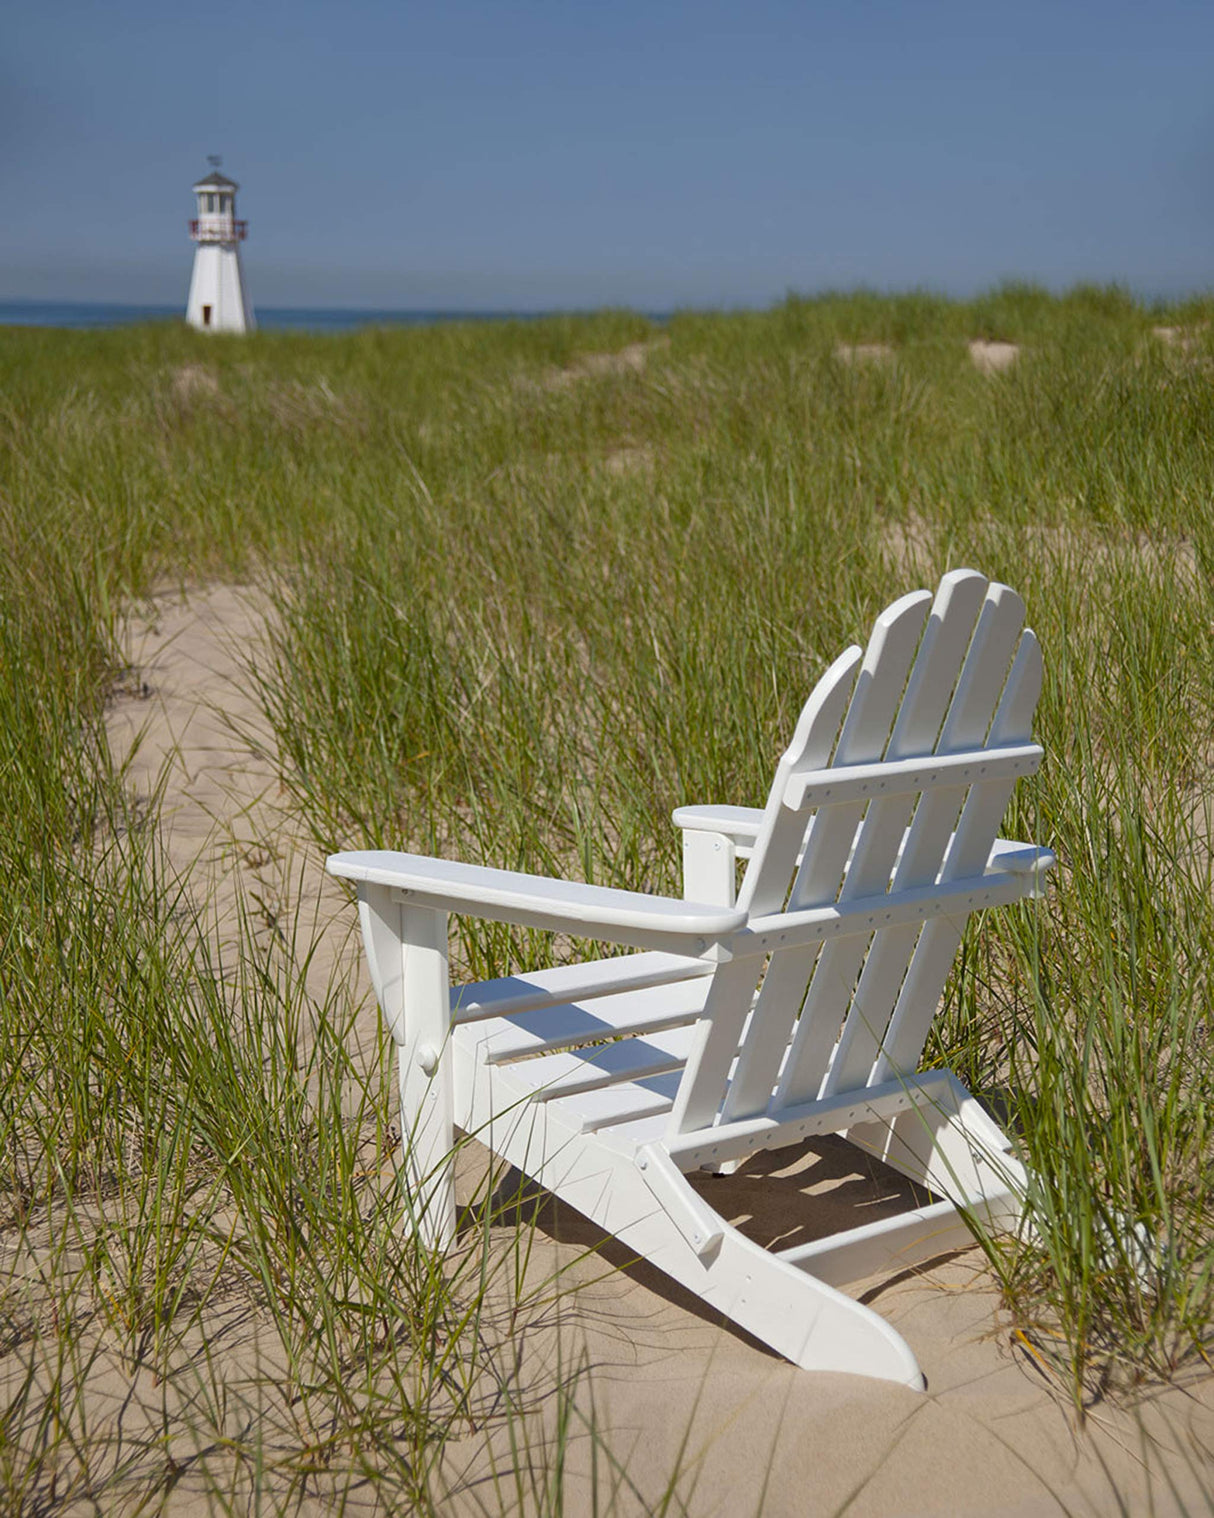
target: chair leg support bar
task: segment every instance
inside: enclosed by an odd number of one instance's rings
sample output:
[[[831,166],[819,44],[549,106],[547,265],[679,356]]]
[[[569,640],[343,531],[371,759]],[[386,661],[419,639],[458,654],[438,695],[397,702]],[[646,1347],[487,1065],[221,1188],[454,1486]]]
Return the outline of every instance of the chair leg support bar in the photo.
[[[944,1201],[779,1252],[780,1258],[835,1286],[845,1285],[881,1271],[899,1271],[933,1256],[973,1244],[973,1232],[951,1201]]]
[[[1029,1177],[1022,1163],[1011,1153],[1008,1139],[961,1082],[951,1075],[937,1102],[913,1108],[888,1122],[861,1123],[845,1131],[843,1137],[933,1192],[970,1211],[981,1226],[993,1229],[1018,1226]]]
[[[637,1168],[649,1189],[701,1260],[708,1260],[720,1246],[725,1226],[718,1214],[693,1189],[665,1149],[657,1145],[647,1145],[638,1153]]]

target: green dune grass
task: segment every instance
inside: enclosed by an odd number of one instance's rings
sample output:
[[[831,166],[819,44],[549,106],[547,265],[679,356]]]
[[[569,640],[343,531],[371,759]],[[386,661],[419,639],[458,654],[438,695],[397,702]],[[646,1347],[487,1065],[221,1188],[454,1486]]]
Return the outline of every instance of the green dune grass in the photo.
[[[1049,844],[1061,860],[1046,901],[972,926],[929,1051],[1007,1112],[1040,1182],[1032,1238],[984,1245],[1022,1332],[1076,1399],[1168,1378],[1209,1357],[1214,1279],[1211,807],[1214,803],[1214,304],[1147,311],[1118,290],[1005,287],[966,305],[926,295],[795,298],[767,313],[679,314],[661,328],[631,313],[308,337],[205,338],[173,325],[102,332],[0,331],[0,990],[0,1230],[8,1262],[0,1292],[0,1502],[17,1513],[134,1489],[160,1502],[185,1469],[172,1439],[116,1449],[90,1435],[87,1384],[115,1364],[163,1392],[164,1422],[205,1442],[234,1423],[205,1347],[240,1303],[261,1316],[280,1426],[299,1435],[287,1495],[338,1461],[422,1507],[434,1499],[445,1438],[521,1407],[487,1282],[526,1276],[527,1225],[507,1248],[474,1245],[445,1273],[401,1233],[394,1194],[371,1179],[395,1118],[385,1081],[362,1076],[341,1051],[351,1009],[342,985],[317,1007],[290,956],[253,948],[223,965],[163,862],[152,814],[133,809],[104,742],[104,702],[120,668],[123,616],[154,588],[236,579],[270,586],[279,619],[257,679],[291,789],[320,846],[403,846],[660,892],[680,889],[672,807],[689,802],[761,803],[774,761],[817,674],[894,596],[967,564],[1020,589],[1047,656],[1039,729],[1048,761],[1018,797],[1004,832]],[[538,960],[551,946],[518,930],[467,924],[458,942],[460,968],[479,977]],[[1023,345],[1008,370],[980,374],[965,348],[975,338]],[[223,1433],[241,1481],[261,1480],[259,1435]],[[237,1486],[213,1498],[240,1511]]]

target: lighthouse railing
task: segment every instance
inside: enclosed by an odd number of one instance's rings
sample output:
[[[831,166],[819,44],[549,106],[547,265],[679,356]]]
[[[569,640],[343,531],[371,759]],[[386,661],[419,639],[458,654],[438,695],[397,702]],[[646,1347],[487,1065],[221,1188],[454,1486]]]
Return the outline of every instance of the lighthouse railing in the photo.
[[[244,220],[230,220],[224,221],[217,218],[192,219],[189,223],[189,229],[192,239],[203,241],[232,242],[246,240],[248,222]]]

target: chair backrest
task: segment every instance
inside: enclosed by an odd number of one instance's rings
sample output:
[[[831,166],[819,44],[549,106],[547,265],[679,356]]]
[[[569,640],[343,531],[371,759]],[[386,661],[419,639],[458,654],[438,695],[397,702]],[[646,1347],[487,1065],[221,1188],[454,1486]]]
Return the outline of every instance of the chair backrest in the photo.
[[[686,1134],[714,1124],[764,1116],[914,1072],[963,930],[966,912],[948,898],[947,915],[932,915],[924,900],[947,898],[947,883],[981,876],[1018,774],[1036,766],[1025,754],[1042,677],[1040,651],[1016,593],[970,570],[946,574],[935,595],[919,591],[897,601],[878,618],[866,650],[851,647],[825,673],[802,712],[792,742],[777,767],[762,826],[738,897],[754,927],[788,922],[813,909],[884,898],[892,910],[840,917],[835,935],[780,947],[725,962],[716,972],[695,1051],[689,1059],[672,1115],[672,1134]]]

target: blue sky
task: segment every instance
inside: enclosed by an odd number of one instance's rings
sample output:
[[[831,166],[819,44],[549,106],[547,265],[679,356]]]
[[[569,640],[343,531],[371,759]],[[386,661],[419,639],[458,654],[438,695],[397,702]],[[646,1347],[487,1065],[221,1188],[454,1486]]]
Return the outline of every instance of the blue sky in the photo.
[[[266,305],[499,308],[768,303],[792,289],[923,286],[961,295],[1014,276],[1061,286],[1083,279],[1119,280],[1148,295],[1214,288],[1214,2],[1182,0],[984,4],[981,0],[716,3],[450,0],[440,3],[129,0],[20,0],[7,11],[0,62],[0,297],[183,303],[190,270],[190,184],[220,152],[251,228],[244,256],[254,302]]]

